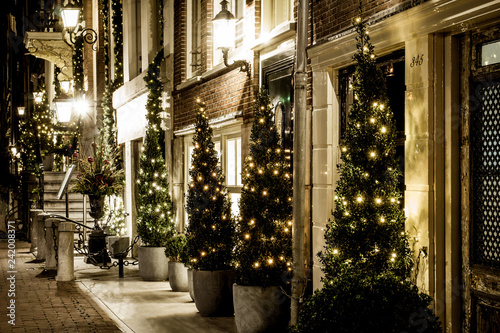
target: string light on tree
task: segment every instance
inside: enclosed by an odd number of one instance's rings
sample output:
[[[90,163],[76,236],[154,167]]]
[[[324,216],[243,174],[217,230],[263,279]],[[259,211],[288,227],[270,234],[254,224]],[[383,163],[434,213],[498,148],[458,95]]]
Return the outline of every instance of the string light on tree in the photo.
[[[235,253],[237,284],[266,286],[283,284],[283,277],[290,267],[286,264],[291,260],[291,235],[288,223],[291,219],[292,207],[291,208],[292,188],[289,167],[285,157],[285,152],[281,149],[280,138],[273,121],[273,109],[267,91],[260,91],[253,108],[254,114],[254,119],[250,137],[249,154],[244,163],[245,172],[242,176],[243,187],[240,200],[240,212],[241,218],[238,222],[237,243]]]

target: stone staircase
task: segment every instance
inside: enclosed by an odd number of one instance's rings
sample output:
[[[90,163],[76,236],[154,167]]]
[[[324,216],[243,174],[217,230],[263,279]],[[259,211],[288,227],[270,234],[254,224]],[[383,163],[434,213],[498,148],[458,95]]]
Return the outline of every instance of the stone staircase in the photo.
[[[57,199],[57,195],[65,176],[65,172],[46,171],[44,174],[44,210],[49,213],[56,214],[66,217],[66,204],[65,195],[63,195],[61,199]],[[84,198],[83,194],[71,192],[71,187],[76,178],[76,172],[72,175],[72,179],[68,187],[68,204],[69,218],[77,222],[82,223],[84,222],[84,218],[83,214],[84,210]],[[90,207],[87,201],[87,221],[86,225],[90,227],[94,225],[93,219],[88,214]]]

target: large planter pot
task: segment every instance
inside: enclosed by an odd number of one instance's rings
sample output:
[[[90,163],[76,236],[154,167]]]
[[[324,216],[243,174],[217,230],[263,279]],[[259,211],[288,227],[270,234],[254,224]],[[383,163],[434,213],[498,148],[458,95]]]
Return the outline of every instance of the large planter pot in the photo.
[[[189,294],[192,300],[195,301],[194,293],[193,278],[193,274],[194,270],[191,268],[189,268],[188,271],[188,282]]]
[[[186,266],[181,262],[177,262],[169,261],[168,266],[169,282],[171,287],[173,291],[180,292],[186,292],[189,290],[188,281],[188,270]]]
[[[290,303],[289,299],[281,290],[278,286],[265,287],[255,286],[240,286],[235,284],[233,287],[233,295],[235,315],[235,322],[239,333],[277,332],[286,332],[288,324],[290,311]]]
[[[168,259],[165,254],[165,247],[139,247],[138,253],[139,267],[139,271],[142,279],[146,281],[164,281],[168,279]]]
[[[94,219],[98,220],[104,216],[104,202],[105,196],[101,195],[93,195],[89,194],[90,211],[89,214]]]
[[[234,313],[232,289],[232,286],[234,282],[235,275],[234,271],[227,270],[219,271],[211,271],[193,270],[193,287],[195,298],[195,303],[198,310],[202,316],[232,316]]]

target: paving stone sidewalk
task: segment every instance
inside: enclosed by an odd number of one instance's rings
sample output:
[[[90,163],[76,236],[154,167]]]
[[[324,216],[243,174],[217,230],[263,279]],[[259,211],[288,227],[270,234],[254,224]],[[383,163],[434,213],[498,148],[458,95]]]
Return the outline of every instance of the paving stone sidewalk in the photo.
[[[54,277],[43,273],[44,264],[36,261],[34,256],[29,251],[29,243],[17,241],[10,246],[15,252],[15,258],[13,251],[9,252],[9,244],[7,239],[0,239],[0,332],[105,332],[122,332],[112,319],[104,312],[89,294],[82,291],[76,282],[56,282]]]

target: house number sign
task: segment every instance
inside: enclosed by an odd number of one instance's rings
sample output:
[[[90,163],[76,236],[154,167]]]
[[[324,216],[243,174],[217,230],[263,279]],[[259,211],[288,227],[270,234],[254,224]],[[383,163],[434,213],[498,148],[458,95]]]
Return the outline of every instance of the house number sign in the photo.
[[[421,66],[423,64],[424,60],[424,54],[419,54],[415,57],[416,56],[412,57],[412,60],[410,64],[410,67],[414,67]]]

